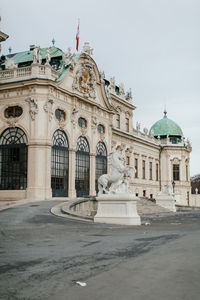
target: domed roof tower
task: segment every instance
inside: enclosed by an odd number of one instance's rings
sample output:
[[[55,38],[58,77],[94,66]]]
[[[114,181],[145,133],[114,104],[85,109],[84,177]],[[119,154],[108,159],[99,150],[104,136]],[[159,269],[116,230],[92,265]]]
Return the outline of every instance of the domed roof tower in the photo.
[[[153,135],[156,138],[160,137],[161,140],[163,140],[167,139],[168,136],[170,140],[173,144],[176,144],[180,142],[182,137],[183,137],[183,133],[179,125],[178,125],[173,121],[167,118],[167,112],[168,111],[164,110],[164,115],[163,119],[160,120],[155,123],[151,128],[149,132],[149,135]]]

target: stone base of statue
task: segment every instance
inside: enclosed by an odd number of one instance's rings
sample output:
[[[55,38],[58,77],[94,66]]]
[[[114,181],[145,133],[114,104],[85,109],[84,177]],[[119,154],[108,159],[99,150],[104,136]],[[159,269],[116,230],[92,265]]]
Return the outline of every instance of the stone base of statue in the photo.
[[[156,203],[156,204],[169,210],[169,211],[176,212],[175,201],[175,199],[173,195],[165,195],[163,194],[159,195],[159,194],[155,197]]]
[[[126,225],[141,225],[141,221],[140,217],[137,212],[137,208],[136,206],[138,197],[128,193],[119,193],[117,194],[102,194],[95,199],[98,201],[98,208],[97,213],[94,218],[94,222],[99,223],[117,224]]]

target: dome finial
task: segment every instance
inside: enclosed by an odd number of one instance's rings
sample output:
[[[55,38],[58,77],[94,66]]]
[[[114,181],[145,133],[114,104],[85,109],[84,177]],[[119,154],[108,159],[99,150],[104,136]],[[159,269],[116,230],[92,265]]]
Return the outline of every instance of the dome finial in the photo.
[[[165,105],[164,112],[164,118],[168,117],[167,116],[167,112],[166,107]]]

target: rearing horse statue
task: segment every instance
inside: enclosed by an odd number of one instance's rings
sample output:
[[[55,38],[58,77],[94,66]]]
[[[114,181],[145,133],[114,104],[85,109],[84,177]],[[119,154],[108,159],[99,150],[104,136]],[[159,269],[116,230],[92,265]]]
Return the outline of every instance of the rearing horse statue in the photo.
[[[120,192],[128,192],[127,180],[124,180],[124,176],[128,177],[130,173],[130,169],[134,169],[135,172],[135,168],[128,166],[125,165],[125,158],[121,153],[117,151],[113,151],[113,152],[109,154],[108,159],[109,159],[109,163],[111,166],[111,172],[108,174],[104,174],[99,177],[98,182],[98,190],[99,188],[98,196],[104,193],[109,194],[114,194]]]

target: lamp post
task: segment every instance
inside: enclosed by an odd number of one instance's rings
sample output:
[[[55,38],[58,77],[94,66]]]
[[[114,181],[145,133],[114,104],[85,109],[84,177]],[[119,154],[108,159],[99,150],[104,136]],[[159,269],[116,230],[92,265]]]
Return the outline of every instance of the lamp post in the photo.
[[[175,182],[174,179],[172,183],[173,189],[173,194],[175,190]]]

